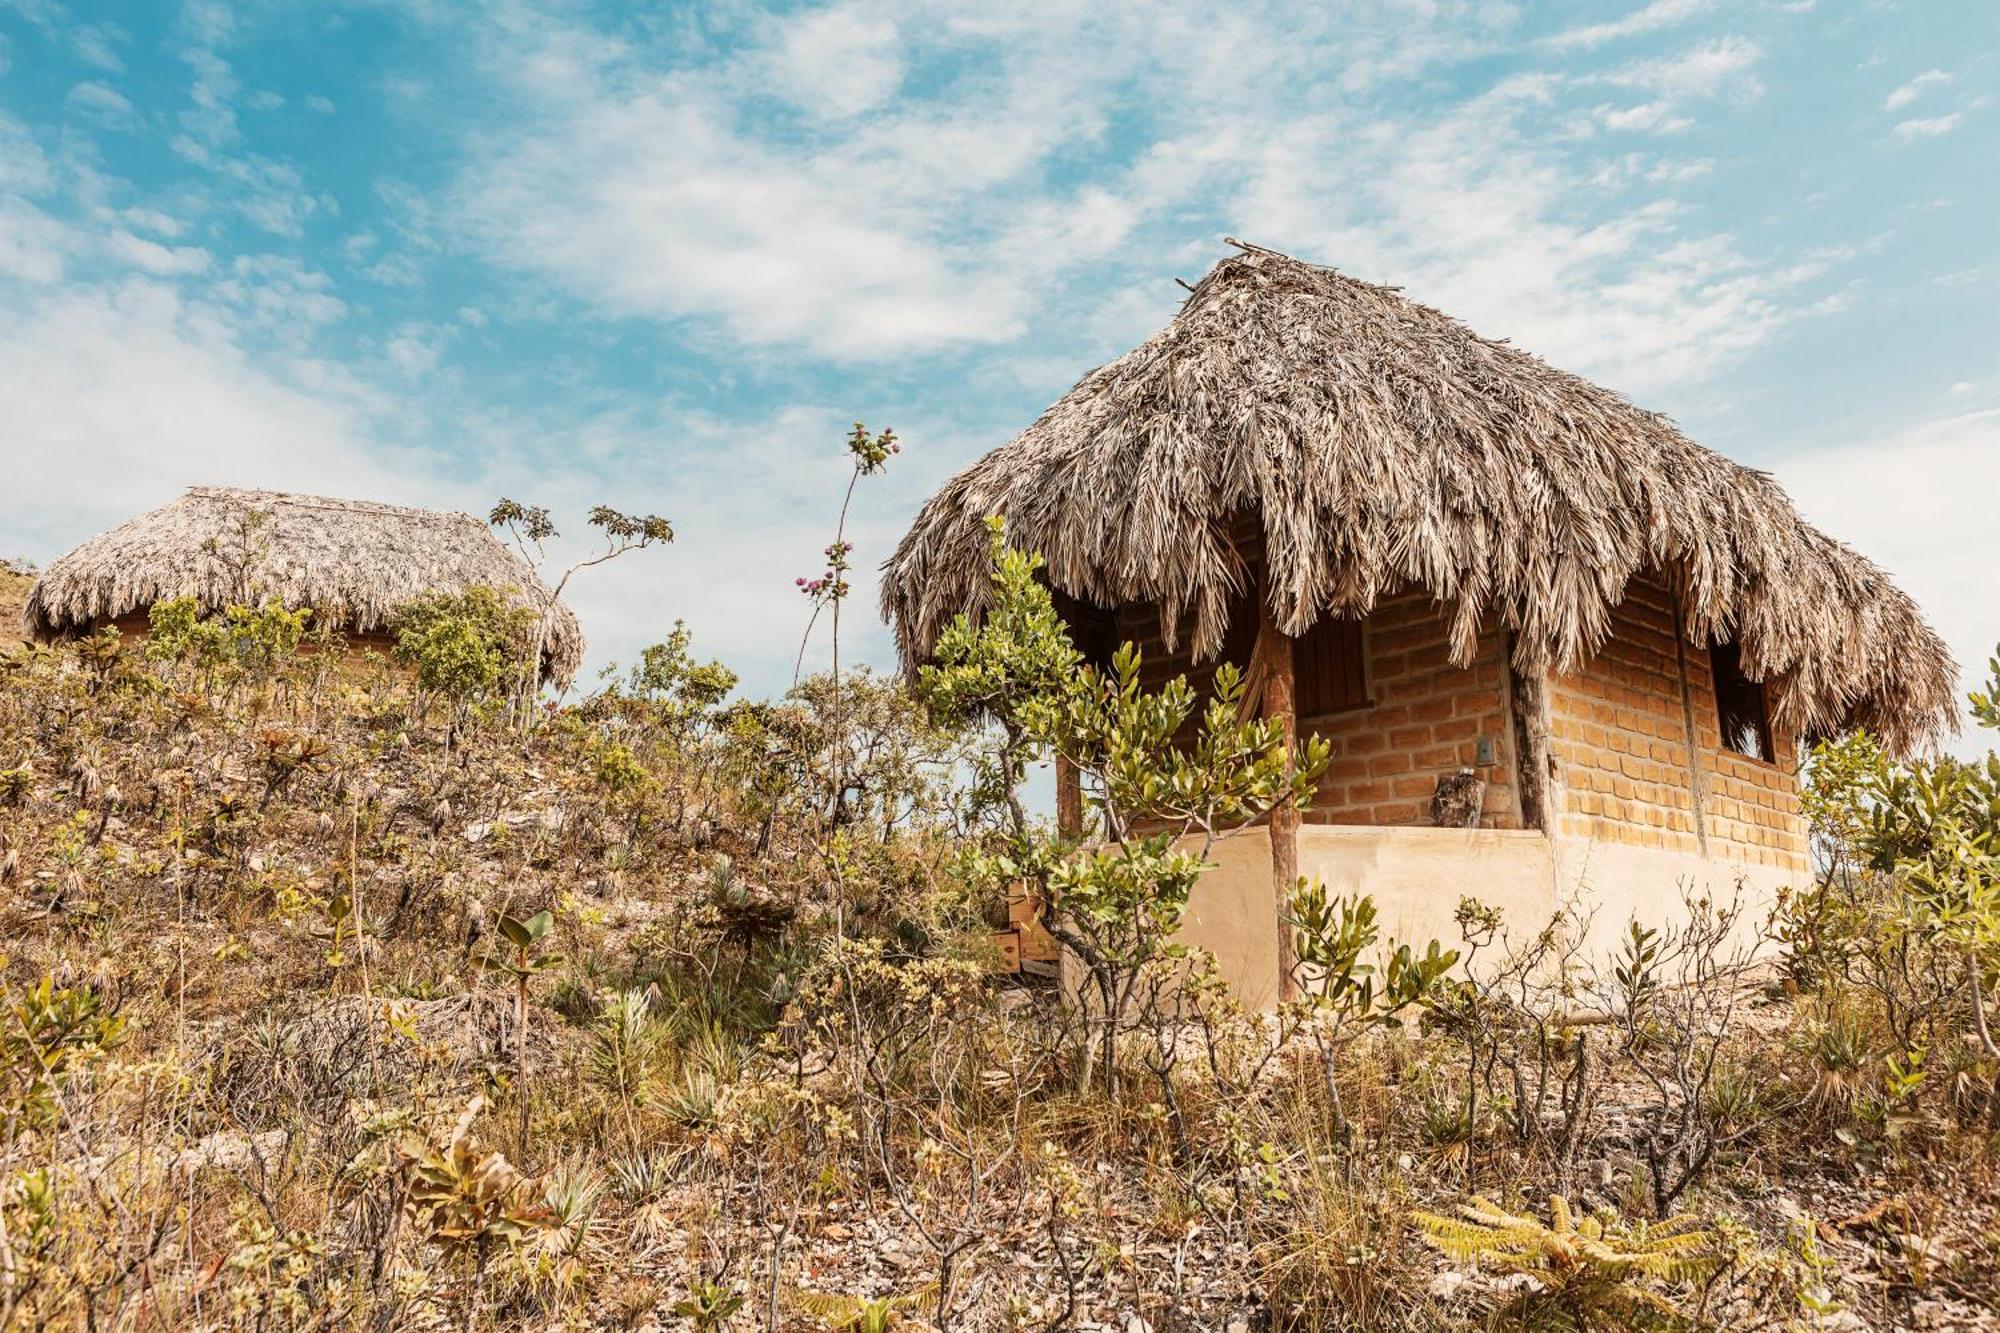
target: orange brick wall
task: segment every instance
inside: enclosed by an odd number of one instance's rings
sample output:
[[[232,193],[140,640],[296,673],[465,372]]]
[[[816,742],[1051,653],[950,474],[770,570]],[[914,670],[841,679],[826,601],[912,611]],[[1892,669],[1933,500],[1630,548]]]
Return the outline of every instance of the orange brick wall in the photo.
[[[1309,822],[1381,825],[1428,825],[1437,778],[1467,766],[1487,780],[1482,827],[1521,828],[1501,634],[1490,630],[1482,635],[1474,661],[1462,669],[1449,661],[1448,620],[1427,594],[1408,593],[1384,599],[1365,623],[1363,636],[1369,706],[1300,721],[1300,733],[1326,737],[1332,749],[1332,762],[1304,819]],[[1489,741],[1493,763],[1477,765],[1480,739]]]
[[[1610,638],[1578,672],[1549,680],[1551,746],[1560,790],[1555,831],[1570,837],[1593,838],[1693,855],[1705,854],[1750,865],[1802,870],[1808,866],[1807,835],[1799,807],[1795,747],[1790,737],[1774,737],[1778,762],[1764,764],[1722,748],[1707,651],[1689,644],[1685,657],[1689,693],[1684,707],[1672,601],[1663,582],[1636,579],[1613,614]],[[1298,722],[1301,734],[1326,737],[1332,749],[1331,764],[1303,820],[1319,824],[1427,825],[1437,778],[1471,766],[1488,782],[1481,825],[1492,828],[1522,828],[1503,634],[1489,624],[1469,667],[1449,662],[1447,613],[1420,591],[1384,598],[1364,626],[1368,705]],[[1120,608],[1110,625],[1116,639],[1134,641],[1144,653],[1143,682],[1153,689],[1179,673],[1206,689],[1214,665],[1191,666],[1185,635],[1173,654],[1164,649],[1155,608]],[[1246,665],[1254,639],[1254,605],[1245,604],[1233,615],[1225,656]],[[1477,764],[1480,740],[1489,741],[1493,764]],[[1687,741],[1690,710],[1697,741],[1693,767]],[[1695,799],[1702,792],[1699,833]]]
[[[1384,599],[1366,622],[1363,637],[1369,705],[1298,721],[1300,734],[1326,737],[1333,759],[1314,800],[1302,817],[1307,822],[1382,825],[1429,825],[1431,799],[1439,776],[1472,766],[1488,781],[1482,827],[1521,828],[1500,633],[1484,633],[1474,663],[1462,669],[1448,661],[1448,620],[1426,594],[1410,593]],[[1143,651],[1141,682],[1151,689],[1182,673],[1200,690],[1213,678],[1213,664],[1191,665],[1185,638],[1173,654],[1163,648],[1155,608],[1134,606],[1115,613],[1115,637],[1133,642]],[[1254,642],[1254,628],[1243,634],[1233,619],[1226,655],[1246,665]],[[1477,767],[1478,742],[1489,740],[1494,763]]]
[[[1550,677],[1551,750],[1562,789],[1560,830],[1564,835],[1597,838],[1690,853],[1700,853],[1672,610],[1666,589],[1634,582],[1623,604],[1614,611],[1610,638],[1577,674]]]
[[[1767,764],[1722,749],[1707,650],[1690,645],[1684,650],[1689,692],[1684,709],[1672,601],[1663,583],[1636,579],[1613,615],[1610,638],[1579,672],[1550,679],[1551,744],[1562,789],[1561,833],[1789,869],[1805,869],[1808,839],[1799,809],[1795,751],[1790,738],[1773,737],[1778,762]],[[1697,742],[1692,766],[1687,741],[1690,712]]]

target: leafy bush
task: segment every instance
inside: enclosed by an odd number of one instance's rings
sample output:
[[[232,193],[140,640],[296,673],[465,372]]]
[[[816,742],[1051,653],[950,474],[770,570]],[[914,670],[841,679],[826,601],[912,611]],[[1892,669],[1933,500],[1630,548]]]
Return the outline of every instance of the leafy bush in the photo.
[[[413,666],[421,689],[445,700],[455,709],[455,724],[471,706],[519,688],[522,675],[540,668],[527,660],[529,635],[537,613],[490,587],[475,587],[458,594],[436,594],[415,600],[399,609],[392,623],[396,659]]]

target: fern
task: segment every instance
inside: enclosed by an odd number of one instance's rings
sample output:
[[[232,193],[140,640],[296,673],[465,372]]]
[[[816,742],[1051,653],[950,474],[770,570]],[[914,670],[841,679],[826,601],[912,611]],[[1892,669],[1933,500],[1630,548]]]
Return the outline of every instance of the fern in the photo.
[[[794,1304],[833,1333],[885,1333],[900,1324],[902,1313],[935,1299],[938,1287],[934,1283],[911,1292],[879,1298],[862,1298],[842,1294],[796,1289],[791,1293]]]
[[[1562,1197],[1550,1197],[1548,1223],[1528,1214],[1515,1214],[1484,1198],[1473,1197],[1452,1217],[1417,1211],[1415,1218],[1432,1244],[1448,1256],[1500,1272],[1527,1276],[1535,1285],[1515,1297],[1500,1313],[1527,1328],[1585,1328],[1597,1326],[1641,1326],[1672,1321],[1676,1307],[1647,1283],[1680,1283],[1697,1279],[1714,1268],[1713,1236],[1689,1213],[1653,1223],[1623,1221],[1614,1214],[1577,1218]]]

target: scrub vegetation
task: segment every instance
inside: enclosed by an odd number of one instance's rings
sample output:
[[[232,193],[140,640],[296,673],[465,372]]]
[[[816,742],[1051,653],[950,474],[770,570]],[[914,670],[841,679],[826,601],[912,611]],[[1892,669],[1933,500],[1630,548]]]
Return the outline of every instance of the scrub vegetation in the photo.
[[[1461,884],[1458,939],[1388,940],[1369,899],[1302,882],[1289,903],[1293,994],[1274,1014],[1245,1012],[1205,956],[1174,939],[1208,846],[1305,794],[1327,755],[1243,709],[1241,679],[1144,689],[1130,647],[1105,671],[1082,665],[1031,559],[993,528],[986,616],[942,627],[931,664],[908,683],[839,664],[759,701],[677,627],[630,668],[561,703],[524,685],[545,653],[533,615],[493,590],[415,600],[393,619],[394,652],[356,657],[296,609],[157,603],[147,638],[103,634],[0,654],[0,1326],[30,1328],[1326,1329],[1967,1327],[1992,1318],[2000,1280],[2000,1061],[1993,1008],[2000,985],[2000,760],[1894,763],[1863,733],[1818,748],[1806,776],[1821,873],[1772,912],[1701,900],[1632,924],[1608,956],[1582,948],[1585,920],[1507,921]],[[1032,902],[1064,952],[1067,986],[999,973],[993,932],[1014,896]],[[1086,836],[1060,836],[1022,794],[1032,767],[1059,755],[1082,775]],[[849,548],[836,531],[825,575],[802,583],[818,628],[837,635]],[[887,465],[894,437],[855,429],[856,480]],[[2000,727],[1999,682],[1970,702],[1974,725]]]

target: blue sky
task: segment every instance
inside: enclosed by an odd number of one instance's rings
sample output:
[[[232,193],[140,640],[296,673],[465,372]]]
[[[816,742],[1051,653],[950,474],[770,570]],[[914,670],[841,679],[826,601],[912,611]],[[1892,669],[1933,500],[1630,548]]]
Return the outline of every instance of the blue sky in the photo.
[[[931,487],[1023,426],[1083,373],[1150,334],[1234,235],[1392,284],[1679,419],[1698,439],[1779,476],[1811,517],[1888,566],[1921,599],[1968,665],[2000,637],[1994,474],[2000,430],[2000,7],[1987,0],[1679,0],[1549,4],[1407,0],[1287,5],[872,3],[790,8],[533,3],[0,0],[0,552],[42,559],[197,482],[274,486],[484,511],[500,493],[550,504],[575,527],[596,501],[671,516],[679,542],[581,576],[573,592],[600,663],[662,636],[677,616],[760,690],[783,686],[805,615],[792,578],[814,572],[837,506],[846,425],[894,426],[907,443],[889,475],[862,483],[851,534],[871,570]],[[889,660],[871,608],[851,644],[863,659]]]

